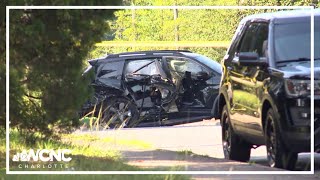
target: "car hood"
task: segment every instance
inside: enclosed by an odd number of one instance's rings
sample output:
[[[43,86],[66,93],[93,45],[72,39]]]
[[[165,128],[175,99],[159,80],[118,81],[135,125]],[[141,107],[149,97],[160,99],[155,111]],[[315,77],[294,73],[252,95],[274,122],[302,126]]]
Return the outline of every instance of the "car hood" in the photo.
[[[284,78],[297,79],[310,79],[311,75],[311,62],[309,61],[306,62],[292,62],[278,68],[283,74]],[[316,60],[315,62],[314,60],[314,74],[315,80],[320,80],[320,60]]]

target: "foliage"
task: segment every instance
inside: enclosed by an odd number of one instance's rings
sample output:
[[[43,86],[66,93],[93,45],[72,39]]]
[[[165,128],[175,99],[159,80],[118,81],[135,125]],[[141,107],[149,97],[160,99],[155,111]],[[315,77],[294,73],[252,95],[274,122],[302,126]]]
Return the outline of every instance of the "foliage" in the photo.
[[[112,37],[112,40],[119,41],[172,41],[176,40],[183,41],[230,41],[239,22],[242,18],[250,14],[274,11],[276,10],[239,10],[235,9],[221,10],[215,10],[203,9],[197,10],[179,9],[177,12],[177,19],[174,18],[174,11],[171,9],[154,9],[150,10],[142,9],[137,10],[120,10],[115,13],[116,19],[109,22],[112,34],[109,34],[108,37]],[[182,6],[233,6],[237,5],[246,6],[270,6],[283,5],[287,6],[294,5],[309,5],[312,3],[320,5],[320,0],[256,0],[252,1],[246,0],[207,0],[201,1],[179,0],[129,0],[124,2],[126,5],[147,6],[170,6],[175,5]],[[88,59],[96,58],[105,54],[142,50],[169,49],[165,47],[161,48],[147,47],[96,47],[90,54]],[[197,48],[193,47],[191,48],[183,48],[198,53],[203,54],[217,61],[221,60],[225,54],[226,48]],[[178,47],[176,49],[182,49]]]
[[[67,139],[66,143],[50,140],[41,141],[32,146],[25,145],[24,137],[20,135],[16,130],[12,130],[10,134],[10,150],[13,152],[19,152],[24,149],[32,148],[33,149],[41,148],[52,149],[68,149],[72,151],[72,160],[67,163],[69,171],[131,171],[155,170],[171,170],[169,169],[143,169],[133,166],[127,165],[121,158],[119,152],[98,146],[92,146],[88,145],[93,140],[97,142],[100,140],[102,142],[109,142],[110,139],[100,139],[96,136],[86,135],[79,136],[73,135],[63,135],[64,139]],[[168,179],[190,179],[190,177],[183,175],[107,175],[33,175],[26,175],[22,176],[18,175],[5,175],[5,133],[0,133],[0,179],[20,180],[31,180],[42,179],[55,180],[66,179],[70,180],[93,179],[101,180],[106,179],[145,179],[155,180]],[[86,146],[71,143],[78,140],[80,137],[82,142],[86,143]],[[9,162],[12,168],[9,170],[22,170],[15,166],[14,162]],[[47,169],[42,169],[43,170],[51,171],[55,169]],[[0,132],[5,130],[0,128]],[[128,140],[123,142],[128,143]]]
[[[45,137],[51,134],[53,130],[66,130],[78,124],[77,112],[90,92],[87,81],[81,78],[83,66],[83,60],[94,43],[99,42],[103,36],[109,29],[106,20],[112,18],[114,10],[96,10],[92,9],[88,10],[35,10],[26,9],[24,10],[10,10],[10,91],[10,116],[11,126],[16,127],[29,136],[39,131]],[[109,1],[92,0],[88,1],[72,0],[65,1],[53,0],[45,2],[38,0],[19,0],[21,1],[9,2],[10,5],[115,5],[119,5],[121,1],[107,0]]]
[[[40,131],[46,136],[51,134],[52,130],[69,128],[78,124],[76,113],[90,91],[87,87],[88,81],[81,79],[84,57],[95,58],[107,53],[114,53],[140,50],[163,49],[169,48],[136,47],[100,47],[92,48],[94,43],[102,40],[131,41],[172,41],[176,40],[183,41],[230,41],[240,19],[246,15],[261,12],[267,12],[263,10],[178,10],[178,17],[174,19],[173,10],[122,10],[116,12],[116,19],[110,21],[113,11],[109,10],[11,10],[10,15],[10,118],[11,126],[29,130],[24,134],[31,135],[35,132]],[[320,5],[320,0],[254,0],[208,0],[200,1],[178,0],[123,0],[125,5],[153,6],[166,5],[190,5],[194,6],[203,5],[259,5],[308,5],[312,3]],[[45,2],[38,0],[3,1],[10,5],[119,5],[121,0],[111,1],[91,0],[87,1],[73,0],[62,1],[58,0],[52,0]],[[0,125],[5,125],[5,116],[5,36],[0,36]],[[208,48],[192,47],[187,49],[207,56],[220,62],[227,48]],[[5,8],[1,5],[0,28],[0,33],[5,34]],[[91,50],[90,54],[86,53]]]
[[[5,68],[5,55],[6,57],[5,51],[6,39],[5,32],[6,28],[5,19],[6,15],[5,6],[6,5],[5,2],[0,2],[0,126],[4,126],[5,124],[5,110],[6,104],[5,106],[6,100],[5,102],[6,98],[5,79],[6,75]]]

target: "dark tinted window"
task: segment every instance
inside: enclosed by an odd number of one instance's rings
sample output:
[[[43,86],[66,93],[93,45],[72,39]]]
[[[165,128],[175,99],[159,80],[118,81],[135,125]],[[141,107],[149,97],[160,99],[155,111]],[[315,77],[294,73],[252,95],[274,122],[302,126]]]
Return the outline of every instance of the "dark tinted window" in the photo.
[[[243,37],[241,43],[240,47],[239,52],[251,52],[252,47],[254,43],[256,33],[258,28],[258,24],[251,24],[246,30],[246,32]]]
[[[233,38],[232,43],[230,46],[229,50],[228,51],[228,55],[231,55],[227,58],[229,59],[230,58],[232,59],[234,54],[238,51],[237,47],[238,47],[239,42],[241,38],[241,36],[244,26],[243,24],[240,24],[237,29]]]
[[[239,52],[254,52],[258,53],[259,56],[262,57],[266,56],[267,43],[268,35],[268,24],[266,23],[254,23],[250,24],[245,33],[241,42]]]
[[[267,54],[266,49],[267,51],[267,46],[268,40],[267,42],[268,36],[268,24],[262,23],[259,25],[258,31],[256,35],[256,39],[253,51],[257,52],[260,57],[265,57]]]

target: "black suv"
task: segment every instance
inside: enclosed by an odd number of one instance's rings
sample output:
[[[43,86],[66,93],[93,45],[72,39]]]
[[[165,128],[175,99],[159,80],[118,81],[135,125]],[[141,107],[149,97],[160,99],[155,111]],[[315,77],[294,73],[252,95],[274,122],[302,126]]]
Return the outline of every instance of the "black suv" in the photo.
[[[298,152],[310,152],[311,95],[311,85],[310,81],[311,71],[311,63],[310,59],[311,49],[311,24],[310,11],[301,11],[286,11],[251,15],[242,20],[236,31],[231,44],[222,62],[223,72],[219,95],[219,105],[215,110],[215,117],[221,120],[223,147],[225,158],[240,161],[249,161],[251,148],[255,148],[261,145],[266,145],[268,162],[273,167],[289,169],[294,169]],[[319,152],[320,120],[320,10],[315,10],[314,49],[315,68],[314,101],[315,149]]]
[[[174,50],[161,50],[157,51],[147,51],[131,52],[116,54],[111,54],[105,57],[97,59],[89,60],[90,65],[85,72],[86,73],[93,69],[95,74],[92,84],[94,88],[95,92],[94,98],[86,103],[83,108],[81,114],[86,116],[90,112],[99,119],[101,126],[105,128],[130,127],[138,126],[170,125],[188,122],[212,117],[211,113],[215,100],[218,95],[222,69],[221,65],[208,57],[188,51]]]

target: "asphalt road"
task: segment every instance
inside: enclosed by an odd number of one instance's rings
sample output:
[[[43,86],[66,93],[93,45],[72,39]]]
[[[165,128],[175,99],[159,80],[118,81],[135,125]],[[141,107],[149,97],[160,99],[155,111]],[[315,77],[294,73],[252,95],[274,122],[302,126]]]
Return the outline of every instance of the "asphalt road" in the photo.
[[[203,133],[210,134],[214,134],[214,136],[210,137],[206,137],[198,143],[200,144],[204,144],[206,142],[215,142],[208,146],[211,148],[200,148],[201,146],[197,147],[199,148],[194,148],[194,152],[200,153],[201,154],[203,153],[208,155],[211,157],[220,158],[224,158],[222,149],[221,138],[221,130],[220,125],[218,121],[210,120],[206,120],[199,122],[180,125],[176,126],[177,127],[181,127],[194,129],[198,129],[198,131],[206,131]],[[261,146],[256,149],[252,149],[251,152],[251,157],[249,162],[254,163],[260,164],[261,165],[268,166],[268,164],[266,154],[266,148],[265,146]],[[311,154],[309,153],[300,153],[296,167],[297,172],[298,171],[309,170],[310,168],[310,164]],[[320,173],[320,154],[315,153],[315,171],[316,171]],[[215,151],[213,151],[212,152],[213,146]]]
[[[127,128],[119,130],[114,130],[90,132],[98,136],[105,137],[112,137],[116,139],[136,140],[144,142],[151,145],[149,149],[138,147],[132,147],[128,148],[123,146],[115,146],[111,148],[117,148],[122,152],[124,157],[128,162],[130,164],[145,167],[185,166],[187,170],[204,170],[208,171],[215,170],[220,170],[254,171],[281,171],[280,169],[270,168],[267,166],[265,146],[263,146],[256,149],[252,149],[250,163],[242,163],[227,161],[223,159],[223,154],[221,142],[221,129],[218,123],[212,120],[206,120],[199,122],[174,126],[138,128]],[[298,171],[309,170],[310,158],[310,154],[299,154],[299,158],[296,169]],[[316,179],[320,177],[320,154],[315,154],[315,169],[316,175],[308,175],[302,177],[304,178]],[[302,176],[284,176],[279,179],[301,179]],[[213,178],[212,176],[204,175],[200,175],[196,178]],[[184,154],[188,154],[182,162],[178,156]],[[233,177],[241,179],[242,175]],[[257,176],[253,179],[264,179]],[[277,179],[276,176],[268,178]],[[190,151],[197,155],[189,154]],[[245,179],[249,177],[245,176],[242,178]],[[81,132],[85,134],[89,132]],[[234,176],[227,176],[231,178]]]

